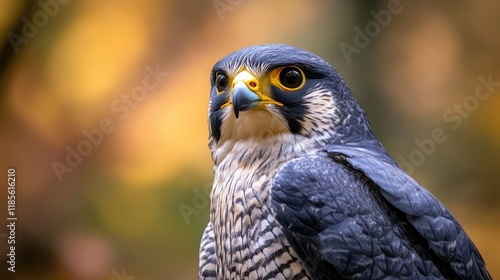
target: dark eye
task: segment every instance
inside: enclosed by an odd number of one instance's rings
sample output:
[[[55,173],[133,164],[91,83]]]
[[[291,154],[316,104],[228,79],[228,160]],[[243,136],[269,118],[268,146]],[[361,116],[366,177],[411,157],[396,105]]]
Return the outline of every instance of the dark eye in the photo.
[[[216,78],[215,83],[216,81],[216,87],[218,91],[219,92],[223,92],[227,86],[228,84],[228,79],[226,75],[222,73],[217,72],[216,74]]]
[[[281,71],[279,75],[279,80],[281,84],[285,87],[289,89],[295,89],[299,87],[303,84],[303,80],[304,80],[302,73],[299,68],[293,67],[284,67]]]

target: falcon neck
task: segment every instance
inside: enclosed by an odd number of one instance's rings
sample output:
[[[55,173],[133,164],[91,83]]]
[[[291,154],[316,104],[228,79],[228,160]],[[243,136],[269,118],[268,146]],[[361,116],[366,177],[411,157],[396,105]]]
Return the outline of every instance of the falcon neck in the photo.
[[[215,168],[224,162],[230,162],[234,165],[244,168],[254,164],[267,165],[275,161],[280,161],[280,159],[287,159],[302,156],[313,153],[316,149],[316,144],[313,140],[308,141],[303,139],[298,139],[303,137],[287,133],[273,134],[266,138],[251,138],[236,140],[227,139],[223,142],[215,143],[211,141],[209,145],[211,149]]]

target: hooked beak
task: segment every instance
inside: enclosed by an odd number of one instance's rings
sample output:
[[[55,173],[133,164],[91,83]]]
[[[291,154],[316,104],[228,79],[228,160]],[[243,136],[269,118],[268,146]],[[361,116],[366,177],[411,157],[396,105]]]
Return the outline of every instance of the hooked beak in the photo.
[[[254,92],[250,90],[244,82],[240,81],[234,87],[230,98],[233,106],[233,110],[237,119],[239,116],[239,112],[248,110],[253,108],[259,105],[261,101],[260,97]]]
[[[274,104],[278,106],[284,106],[279,102],[275,101],[263,92],[263,88],[255,76],[249,72],[245,69],[238,73],[235,77],[232,82],[232,87],[230,95],[230,100],[224,105],[232,105],[234,113],[236,118],[238,118],[241,111],[245,111],[257,107],[261,107],[267,104]]]

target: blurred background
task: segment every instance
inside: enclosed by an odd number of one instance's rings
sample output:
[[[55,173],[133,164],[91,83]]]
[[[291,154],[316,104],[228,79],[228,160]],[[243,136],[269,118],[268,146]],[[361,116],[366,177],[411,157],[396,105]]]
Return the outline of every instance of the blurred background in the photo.
[[[342,75],[369,116],[375,133],[390,153],[413,177],[437,196],[453,213],[479,248],[493,277],[500,278],[500,245],[497,240],[500,233],[500,95],[500,22],[498,1],[292,1],[179,1],[83,1],[71,0],[0,1],[0,32],[3,43],[0,50],[0,112],[1,176],[6,183],[7,168],[16,168],[16,273],[7,273],[7,228],[0,226],[0,279],[196,279],[199,241],[208,220],[209,206],[208,197],[213,176],[206,123],[209,88],[209,75],[212,65],[223,56],[245,46],[264,43],[287,43],[312,51],[329,61]],[[7,194],[5,190],[0,199],[0,221],[7,221]]]

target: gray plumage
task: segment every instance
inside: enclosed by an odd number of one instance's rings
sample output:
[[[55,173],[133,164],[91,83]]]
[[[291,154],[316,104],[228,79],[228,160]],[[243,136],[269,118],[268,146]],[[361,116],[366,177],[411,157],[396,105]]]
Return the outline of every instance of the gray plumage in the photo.
[[[327,62],[315,55],[294,47],[283,45],[261,45],[240,50],[220,60],[212,69],[209,114],[209,144],[214,162],[215,177],[211,197],[210,221],[203,235],[200,250],[199,279],[490,279],[483,260],[471,240],[446,208],[431,194],[405,173],[390,157],[372,133],[367,118],[340,76]]]

